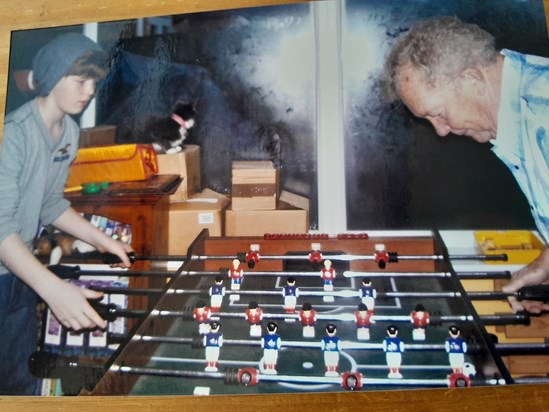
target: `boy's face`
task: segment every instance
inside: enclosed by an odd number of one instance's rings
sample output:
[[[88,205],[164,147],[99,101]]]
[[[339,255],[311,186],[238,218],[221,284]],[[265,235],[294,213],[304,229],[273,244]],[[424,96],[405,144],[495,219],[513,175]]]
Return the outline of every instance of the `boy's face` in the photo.
[[[68,114],[73,115],[81,113],[85,109],[95,92],[96,86],[95,80],[86,77],[70,75],[61,79],[52,90],[50,93],[50,97],[54,98],[59,109]]]

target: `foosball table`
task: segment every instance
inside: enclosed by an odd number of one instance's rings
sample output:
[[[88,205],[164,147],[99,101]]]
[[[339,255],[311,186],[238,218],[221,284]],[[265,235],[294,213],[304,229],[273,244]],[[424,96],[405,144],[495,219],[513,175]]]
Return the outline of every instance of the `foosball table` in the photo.
[[[499,292],[487,291],[465,292],[461,280],[480,277],[505,278],[507,272],[455,272],[451,262],[462,261],[504,260],[506,255],[450,254],[438,232],[381,232],[328,234],[267,234],[262,237],[210,237],[206,231],[198,236],[184,256],[134,256],[149,263],[135,276],[166,276],[164,287],[152,289],[96,288],[110,294],[143,294],[157,297],[148,309],[124,309],[111,305],[101,308],[103,316],[109,320],[125,317],[134,319],[134,326],[105,363],[36,352],[29,363],[37,376],[59,378],[75,393],[97,395],[228,395],[313,393],[395,391],[413,389],[503,387],[524,383],[546,384],[546,377],[512,376],[501,357],[509,353],[545,354],[548,348],[545,343],[504,344],[496,342],[486,328],[492,326],[529,324],[530,318],[527,313],[479,315],[471,301],[504,301],[507,297]],[[518,298],[531,297],[532,289],[519,291]],[[133,276],[130,269],[123,276]]]

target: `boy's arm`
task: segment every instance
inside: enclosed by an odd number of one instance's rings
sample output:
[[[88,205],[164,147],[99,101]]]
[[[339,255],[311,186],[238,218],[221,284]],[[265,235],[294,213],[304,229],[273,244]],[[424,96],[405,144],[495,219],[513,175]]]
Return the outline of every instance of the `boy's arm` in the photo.
[[[106,328],[106,321],[101,318],[88,303],[88,299],[100,299],[102,293],[79,287],[62,280],[44,267],[28,249],[17,234],[13,233],[5,238],[0,245],[0,259],[6,267],[34,290],[48,305],[58,320],[66,327],[76,330],[95,327]]]
[[[133,250],[130,245],[123,242],[117,241],[106,235],[100,230],[93,225],[72,208],[68,208],[52,223],[56,228],[64,232],[74,236],[91,245],[101,252],[109,252],[116,255],[121,259],[121,263],[114,266],[126,267],[130,267],[131,263],[127,254]]]

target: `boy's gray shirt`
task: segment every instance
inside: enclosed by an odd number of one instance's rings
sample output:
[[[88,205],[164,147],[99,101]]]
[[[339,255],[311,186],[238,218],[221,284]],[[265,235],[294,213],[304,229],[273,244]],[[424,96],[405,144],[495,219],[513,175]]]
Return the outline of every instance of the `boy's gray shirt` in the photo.
[[[64,197],[64,190],[69,171],[70,164],[76,156],[78,145],[79,128],[75,121],[66,114],[63,120],[63,134],[56,142],[46,128],[41,116],[35,98],[6,116],[0,152],[0,243],[12,233],[17,233],[30,250],[40,225],[52,224],[71,205]],[[0,262],[0,275],[9,272]]]

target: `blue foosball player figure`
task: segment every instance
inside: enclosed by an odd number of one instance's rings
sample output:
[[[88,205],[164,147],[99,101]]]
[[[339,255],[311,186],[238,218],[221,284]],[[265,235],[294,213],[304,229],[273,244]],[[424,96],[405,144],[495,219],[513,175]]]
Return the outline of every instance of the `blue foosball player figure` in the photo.
[[[225,295],[225,288],[223,285],[223,278],[220,276],[216,276],[215,280],[215,284],[209,289],[210,300],[210,304],[212,312],[219,312],[222,306],[223,298]]]
[[[216,372],[218,369],[217,365],[219,359],[220,349],[223,343],[223,335],[219,332],[220,328],[220,324],[215,321],[210,322],[210,331],[204,335],[203,340],[203,345],[205,346],[205,350],[206,364],[205,371],[210,372]]]
[[[361,302],[365,304],[369,311],[373,311],[375,306],[375,300],[377,296],[376,289],[372,286],[372,282],[370,278],[362,278],[362,285],[360,291]]]
[[[264,374],[278,374],[276,369],[278,358],[278,352],[280,348],[282,343],[280,335],[277,333],[278,327],[276,322],[271,321],[267,325],[267,333],[263,336],[261,341],[261,345],[263,349],[263,356]]]
[[[462,374],[464,366],[465,360],[465,354],[467,351],[467,345],[464,339],[460,336],[461,332],[460,328],[456,325],[453,325],[448,328],[450,337],[446,340],[445,344],[446,352],[448,353],[450,365],[454,374]]]
[[[335,324],[330,323],[325,327],[326,334],[323,338],[321,342],[321,348],[324,352],[324,358],[326,371],[324,376],[339,376],[339,371],[338,373],[339,364],[340,338],[336,336],[337,328]]]
[[[402,353],[405,351],[404,344],[400,338],[398,338],[398,328],[392,324],[387,327],[387,336],[384,340],[383,345],[383,349],[386,354],[386,359],[387,365],[389,369],[388,378],[395,378],[399,379],[403,377],[400,371],[401,367],[402,357]]]
[[[297,301],[298,293],[298,289],[296,286],[295,278],[291,277],[287,277],[286,284],[283,289],[284,303],[284,308],[285,312],[290,314],[295,313]]]

